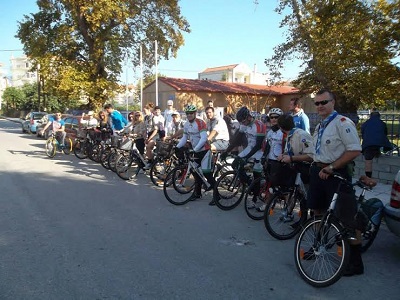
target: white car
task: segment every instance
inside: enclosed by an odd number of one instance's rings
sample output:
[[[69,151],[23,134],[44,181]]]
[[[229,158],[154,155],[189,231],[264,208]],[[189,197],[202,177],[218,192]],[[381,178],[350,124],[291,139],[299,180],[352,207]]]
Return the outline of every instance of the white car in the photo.
[[[393,182],[390,201],[385,207],[385,212],[384,214],[386,223],[391,232],[395,234],[400,237],[400,170],[399,170]]]

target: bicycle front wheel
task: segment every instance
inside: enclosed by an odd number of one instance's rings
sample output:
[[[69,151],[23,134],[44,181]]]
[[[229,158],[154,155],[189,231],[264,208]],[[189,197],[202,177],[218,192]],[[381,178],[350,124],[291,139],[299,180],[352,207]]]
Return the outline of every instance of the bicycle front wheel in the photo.
[[[244,196],[245,186],[240,180],[239,176],[237,171],[227,171],[219,177],[216,183],[214,190],[214,194],[218,196],[215,199],[215,203],[217,207],[223,210],[230,210],[238,206]]]
[[[347,239],[342,236],[344,230],[341,224],[335,220],[323,223],[320,218],[313,219],[307,221],[296,240],[294,254],[296,267],[301,277],[309,284],[315,287],[325,287],[333,284],[340,279],[349,262],[350,254],[349,245]]]
[[[169,202],[175,205],[183,205],[189,202],[190,197],[194,191],[194,177],[192,173],[187,173],[187,166],[178,166],[171,170],[167,175],[164,181],[163,187],[163,191],[166,198]]]
[[[103,145],[99,143],[95,143],[91,148],[88,154],[89,158],[95,162],[99,163],[100,161],[100,155],[103,148]]]
[[[115,163],[116,167],[116,172],[119,177],[124,180],[128,180],[132,179],[137,175],[139,171],[139,167],[137,161],[134,159],[128,154],[120,154],[117,158]]]
[[[266,208],[266,204],[270,196],[270,190],[269,192],[270,185],[268,181],[264,178],[258,178],[252,181],[252,182],[246,191],[244,205],[246,213],[251,219],[256,220],[262,220],[264,217],[264,212]],[[254,197],[254,191],[255,193],[258,189],[258,195]]]
[[[57,143],[55,139],[56,138],[50,138],[46,140],[45,149],[45,151],[46,155],[50,158],[54,158],[56,154],[57,148]]]
[[[264,223],[265,227],[272,237],[280,240],[284,240],[292,238],[301,230],[301,226],[305,221],[307,217],[307,210],[302,208],[305,199],[300,193],[288,193],[276,192],[267,203],[264,215]]]

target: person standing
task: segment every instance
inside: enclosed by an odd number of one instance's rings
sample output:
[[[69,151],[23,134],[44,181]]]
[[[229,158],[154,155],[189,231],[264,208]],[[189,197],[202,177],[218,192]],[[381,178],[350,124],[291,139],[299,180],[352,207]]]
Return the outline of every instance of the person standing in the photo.
[[[98,122],[96,118],[94,118],[94,112],[92,111],[90,111],[87,113],[88,119],[84,119],[85,113],[82,113],[82,117],[80,122],[81,124],[82,125],[87,128],[93,128],[97,127]]]
[[[111,119],[112,128],[114,136],[116,136],[120,130],[121,131],[128,123],[128,122],[122,114],[118,111],[114,109],[112,104],[107,104],[104,106],[104,110],[109,114],[110,121]]]
[[[309,133],[310,133],[310,124],[308,116],[307,116],[302,108],[302,103],[300,99],[298,98],[292,98],[290,101],[289,108],[295,124],[295,127],[298,128],[302,129]]]
[[[313,136],[313,143],[315,148],[314,161],[310,168],[310,183],[307,200],[307,207],[313,210],[315,215],[322,215],[328,208],[334,193],[335,193],[339,184],[339,179],[331,176],[333,172],[339,173],[350,181],[352,180],[351,168],[353,168],[353,161],[361,152],[361,143],[354,123],[348,118],[341,115],[334,109],[335,101],[335,95],[330,91],[326,89],[319,90],[314,99],[314,103],[318,113],[322,120],[316,127]],[[350,262],[344,275],[349,276],[363,274],[364,270],[363,262],[361,256],[361,233],[356,230],[356,241],[350,241]],[[356,201],[353,189],[344,185],[341,189],[341,195],[349,195],[351,198],[346,197],[350,205],[353,200]],[[312,249],[305,253],[304,259],[315,259],[314,253]]]
[[[175,111],[175,109],[173,107],[173,100],[168,100],[167,103],[167,108],[164,112],[164,116],[165,122],[164,126],[165,128],[165,134],[166,136],[170,136],[171,135],[170,131],[171,132],[173,125],[173,120],[172,115]]]
[[[224,119],[215,116],[213,107],[207,107],[205,110],[207,117],[207,121],[208,141],[210,144],[212,151],[222,151],[226,150],[229,145],[229,133],[227,125]]]
[[[362,146],[362,151],[365,161],[365,175],[371,178],[372,176],[372,168],[373,158],[380,157],[380,148],[389,149],[393,148],[391,144],[387,137],[387,127],[385,122],[380,119],[380,114],[375,108],[371,113],[369,119],[361,126]]]

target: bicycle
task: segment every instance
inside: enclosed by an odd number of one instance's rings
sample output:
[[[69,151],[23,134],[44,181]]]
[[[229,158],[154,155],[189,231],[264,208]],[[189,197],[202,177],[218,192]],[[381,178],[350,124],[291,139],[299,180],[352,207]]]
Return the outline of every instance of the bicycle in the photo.
[[[77,137],[75,142],[74,153],[76,157],[80,159],[84,159],[88,157],[92,160],[96,162],[100,162],[100,154],[103,148],[103,144],[99,135],[99,132],[95,129],[82,129],[77,132]]]
[[[350,259],[350,247],[348,239],[354,239],[353,235],[353,230],[344,226],[342,220],[336,215],[335,210],[339,198],[339,193],[342,185],[347,185],[353,188],[358,185],[362,190],[360,197],[364,198],[365,192],[372,188],[359,180],[353,184],[337,173],[331,175],[340,180],[338,187],[332,198],[330,205],[326,213],[321,217],[315,217],[311,218],[305,223],[296,239],[294,250],[295,265],[301,277],[309,284],[315,287],[325,287],[333,284],[340,279],[348,264]],[[360,205],[356,214],[358,222],[365,216]]]
[[[144,168],[146,164],[146,161],[142,155],[137,148],[135,142],[135,138],[126,138],[127,143],[120,145],[119,149],[123,151],[116,157],[115,164],[115,171],[120,178],[124,180],[130,180],[137,176],[141,170],[146,171]]]
[[[57,151],[63,151],[65,155],[69,155],[72,150],[73,146],[72,140],[68,137],[65,137],[64,145],[60,145],[55,133],[52,131],[50,136],[49,137],[46,141],[45,147],[45,151],[46,155],[50,158],[54,158],[56,154]]]
[[[290,187],[279,186],[275,187],[270,199],[267,202],[263,217],[265,227],[269,234],[275,238],[281,240],[289,239],[295,236],[301,229],[307,218],[306,199],[307,191],[301,179],[301,174],[297,173],[294,186]]]
[[[159,140],[156,143],[155,157],[149,172],[151,181],[155,186],[159,186],[163,185],[164,180],[166,176],[172,169],[178,165],[179,160],[174,154],[174,146],[178,142],[174,141],[163,142]]]
[[[252,181],[252,168],[254,164],[253,160],[249,161],[241,160],[236,170],[230,170],[225,172],[220,176],[216,182],[214,189],[214,193],[216,196],[215,203],[217,207],[223,210],[230,210],[238,206],[242,200],[245,194],[247,187]],[[247,182],[243,181],[240,176],[243,176],[243,172],[245,172],[247,177]]]
[[[191,197],[194,192],[195,180],[194,173],[196,173],[201,179],[203,183],[203,187],[206,192],[212,190],[199,165],[195,161],[194,152],[190,150],[183,152],[184,156],[183,160],[181,160],[181,164],[171,170],[167,175],[164,181],[163,188],[164,195],[169,202],[175,205],[183,205],[189,202]],[[215,178],[223,168],[223,165],[219,166],[216,162],[219,160],[220,152],[216,152],[213,156],[212,171]]]

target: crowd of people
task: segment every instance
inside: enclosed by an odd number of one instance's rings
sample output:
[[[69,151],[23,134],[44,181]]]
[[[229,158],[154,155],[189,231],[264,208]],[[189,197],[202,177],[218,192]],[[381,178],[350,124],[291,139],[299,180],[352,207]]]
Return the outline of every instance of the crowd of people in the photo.
[[[183,121],[172,100],[168,100],[166,109],[163,114],[160,107],[149,102],[142,111],[135,111],[128,114],[128,120],[110,104],[106,104],[96,120],[92,111],[82,117],[82,125],[98,129],[104,139],[111,135],[116,136],[122,133],[134,135],[137,149],[147,160],[147,168],[152,164],[156,140],[164,140],[177,139],[176,152],[178,156],[188,144],[194,152],[195,158],[210,186],[207,190],[213,190],[216,181],[211,171],[212,152],[219,151],[222,159],[232,152],[236,157],[232,164],[232,168],[237,168],[250,158],[254,160],[253,171],[253,179],[259,178],[263,172],[269,172],[272,179],[278,180],[273,173],[284,165],[300,162],[309,162],[308,177],[302,181],[308,184],[307,206],[316,215],[322,215],[327,209],[339,183],[331,174],[336,172],[351,180],[353,161],[363,151],[366,161],[366,173],[370,178],[372,174],[371,159],[377,155],[377,145],[366,136],[362,147],[354,122],[335,111],[335,95],[329,90],[323,89],[316,93],[314,104],[321,120],[311,136],[309,119],[301,107],[301,100],[297,98],[292,99],[286,113],[279,107],[268,108],[267,114],[257,119],[247,107],[243,107],[238,110],[235,117],[226,114],[222,116],[214,107],[213,102],[209,101],[206,108],[199,114],[198,109],[195,105],[190,104],[185,107],[186,120]],[[355,240],[351,241],[351,253],[350,264],[344,275],[363,274],[364,268],[361,256],[361,233],[357,230]],[[65,138],[64,124],[59,113],[45,127],[51,127],[61,139]],[[371,121],[361,128],[363,133],[369,130],[377,131],[374,137],[378,135],[378,128],[385,127],[378,121],[376,113],[371,115]],[[196,200],[202,197],[202,179],[195,173],[195,188],[190,200]],[[240,179],[249,184],[247,175],[243,172]],[[305,254],[305,259],[314,259],[311,251]],[[214,195],[210,205],[215,205],[217,195]],[[254,202],[257,197],[257,190],[253,192]],[[353,191],[344,191],[351,195]],[[387,140],[382,141],[387,147]],[[256,208],[262,210],[265,206]]]

